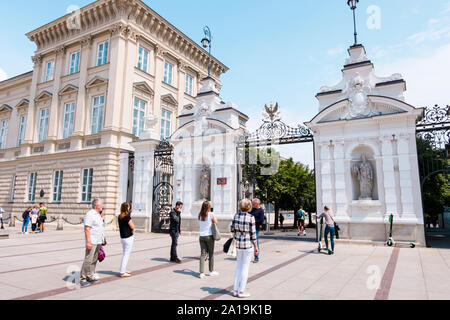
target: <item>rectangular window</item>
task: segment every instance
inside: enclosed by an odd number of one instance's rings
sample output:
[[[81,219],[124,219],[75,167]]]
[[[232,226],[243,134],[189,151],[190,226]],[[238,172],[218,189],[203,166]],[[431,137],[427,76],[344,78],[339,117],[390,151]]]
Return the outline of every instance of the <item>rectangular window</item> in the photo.
[[[68,103],[70,104],[65,104],[64,112],[63,125],[63,139],[65,139],[69,138],[72,134],[73,133],[74,119],[75,103]]]
[[[143,131],[144,127],[144,120],[146,109],[146,102],[143,101],[139,99],[135,98],[133,112],[133,128],[132,133],[137,136],[139,137]]]
[[[51,81],[53,80],[54,72],[54,61],[48,61],[46,65],[45,82]]]
[[[99,133],[102,129],[104,108],[105,98],[104,96],[98,96],[100,97],[95,97],[93,101],[92,117],[91,128],[91,134],[95,134]]]
[[[171,119],[172,113],[164,109],[162,110],[161,127],[161,140],[164,140],[170,137],[171,131]]]
[[[63,171],[55,171],[53,177],[53,202],[59,202],[61,201],[62,183],[63,175]]]
[[[40,111],[39,131],[39,142],[42,142],[46,140],[47,136],[48,127],[49,117],[49,109],[44,109]]]
[[[8,120],[2,120],[0,124],[1,124],[0,133],[0,149],[5,149],[6,147],[6,141],[8,129]]]
[[[16,182],[17,176],[14,176],[13,178],[11,192],[11,196],[10,201],[13,202],[14,202],[15,194]]]
[[[28,181],[28,200],[29,202],[33,202],[35,201],[36,183],[37,178],[37,174],[35,171],[34,173],[30,173]]]
[[[79,68],[80,52],[76,52],[71,54],[70,63],[70,67],[69,74],[73,74],[79,72]]]
[[[98,53],[97,66],[99,66],[107,63],[108,61],[108,48],[109,44],[107,40],[106,42],[103,42],[98,45]]]
[[[164,74],[164,82],[168,84],[172,85],[173,73],[173,65],[166,61],[165,63]]]
[[[193,96],[193,77],[189,76],[191,75],[186,74],[186,88],[185,92],[190,95]]]
[[[18,147],[20,147],[23,142],[25,138],[26,129],[27,117],[26,115],[22,116],[21,115],[20,121],[19,132],[18,143]]]
[[[144,49],[143,47],[139,47],[138,63],[137,68],[138,66],[138,69],[145,71],[143,72],[148,72],[148,62],[149,54],[148,50]]]
[[[90,202],[91,200],[92,187],[93,173],[93,169],[91,168],[89,169],[83,169],[82,176],[82,188],[81,201],[84,202]]]

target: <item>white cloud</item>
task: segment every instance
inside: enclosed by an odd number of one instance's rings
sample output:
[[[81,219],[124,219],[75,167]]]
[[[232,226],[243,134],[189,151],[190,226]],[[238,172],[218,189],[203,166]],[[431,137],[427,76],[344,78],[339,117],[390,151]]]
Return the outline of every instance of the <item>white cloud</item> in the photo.
[[[0,81],[2,81],[8,79],[8,76],[6,72],[1,68],[0,69]]]
[[[435,104],[444,105],[450,104],[450,83],[448,80],[448,74],[450,74],[450,60],[447,58],[450,57],[450,45],[446,45],[435,48],[433,52],[425,57],[412,57],[393,60],[388,64],[376,66],[377,75],[389,75],[395,73],[401,73],[407,84],[406,98],[406,102],[418,107],[430,106]]]
[[[332,48],[327,51],[328,55],[333,56],[338,55],[344,52],[345,50],[345,46],[343,45],[339,45],[341,46],[338,46],[334,48]]]

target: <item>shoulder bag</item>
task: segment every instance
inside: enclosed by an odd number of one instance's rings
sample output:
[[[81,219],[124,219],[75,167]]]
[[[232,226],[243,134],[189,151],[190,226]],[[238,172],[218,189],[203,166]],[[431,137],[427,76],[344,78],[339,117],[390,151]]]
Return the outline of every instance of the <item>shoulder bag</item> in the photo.
[[[212,232],[214,240],[217,241],[221,240],[221,235],[219,230],[218,225],[212,222]]]

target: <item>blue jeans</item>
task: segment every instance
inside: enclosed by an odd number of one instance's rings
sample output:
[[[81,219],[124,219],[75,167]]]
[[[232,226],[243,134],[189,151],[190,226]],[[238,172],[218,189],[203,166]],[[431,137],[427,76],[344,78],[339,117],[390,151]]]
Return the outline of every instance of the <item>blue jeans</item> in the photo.
[[[328,235],[330,232],[331,244],[332,250],[334,253],[334,248],[335,244],[334,240],[335,234],[335,228],[327,225],[325,229],[325,235],[324,235],[326,247],[328,251],[329,249],[328,239]]]
[[[31,219],[27,218],[23,220],[22,231],[23,232],[27,232],[27,230],[29,222],[29,220]]]
[[[255,260],[258,261],[259,259],[259,232],[261,231],[257,230],[256,231],[257,244],[258,250],[258,255],[255,256]]]

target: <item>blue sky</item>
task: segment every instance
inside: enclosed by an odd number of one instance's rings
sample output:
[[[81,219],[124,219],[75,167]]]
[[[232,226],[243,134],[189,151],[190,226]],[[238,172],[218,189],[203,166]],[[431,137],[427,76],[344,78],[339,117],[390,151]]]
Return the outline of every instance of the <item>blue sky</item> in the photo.
[[[297,0],[234,0],[222,1],[200,0],[145,0],[147,4],[192,39],[199,42],[203,36],[203,26],[208,24],[213,34],[213,54],[231,69],[222,78],[223,88],[221,93],[223,100],[236,103],[239,109],[251,117],[250,128],[256,128],[260,121],[263,105],[272,101],[279,102],[286,122],[295,125],[309,120],[319,111],[315,95],[323,85],[335,85],[340,79],[342,67],[347,56],[346,49],[353,44],[353,24],[351,11],[346,4],[347,0],[325,0],[319,1]],[[407,101],[417,107],[437,103],[450,105],[450,87],[448,79],[450,72],[450,0],[425,1],[421,0],[361,0],[357,12],[359,40],[366,48],[379,76],[388,76],[394,73],[402,73],[407,83]],[[31,58],[35,47],[24,34],[65,14],[70,4],[82,7],[92,1],[66,0],[57,0],[18,1],[0,1],[0,44],[0,79],[32,70]],[[380,9],[381,24],[379,29],[368,28],[366,22],[372,16],[366,12],[371,5]],[[289,152],[302,159],[303,149],[290,147]],[[310,163],[310,156],[305,162]]]

